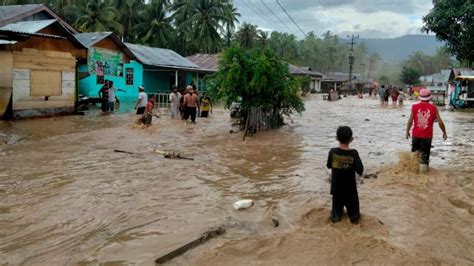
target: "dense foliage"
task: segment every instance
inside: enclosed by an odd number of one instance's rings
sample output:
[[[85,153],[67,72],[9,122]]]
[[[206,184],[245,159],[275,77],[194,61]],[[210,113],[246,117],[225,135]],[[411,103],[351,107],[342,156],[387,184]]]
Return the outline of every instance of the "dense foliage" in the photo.
[[[400,78],[400,81],[404,83],[406,85],[416,85],[420,83],[419,77],[422,76],[419,74],[421,73],[416,70],[412,68],[408,67],[403,67],[399,78]]]
[[[425,24],[423,30],[427,32],[434,32],[437,38],[441,40],[446,41],[449,49],[456,56],[459,61],[464,62],[470,67],[474,61],[474,2],[470,0],[439,0],[434,3],[434,8],[423,19]]]
[[[261,107],[264,112],[272,114],[277,112],[282,121],[283,114],[299,113],[304,111],[304,105],[299,95],[299,84],[289,72],[287,63],[283,61],[270,49],[243,49],[237,46],[233,46],[222,53],[220,59],[220,67],[213,80],[210,84],[214,85],[212,89],[214,95],[223,100],[226,106],[230,107],[233,102],[240,102],[240,111],[239,118],[244,121],[252,107]]]
[[[432,56],[425,55],[423,52],[419,51],[412,54],[408,57],[408,59],[403,62],[403,66],[411,69],[415,70],[422,75],[429,75],[440,72],[443,68],[444,69],[452,67],[456,64],[455,63],[447,48],[443,47],[439,48],[436,54]]]
[[[240,15],[231,0],[151,0],[147,1],[143,0],[4,0],[2,4],[6,5],[36,3],[42,3],[46,4],[81,32],[106,31],[113,31],[123,38],[127,42],[131,42],[172,49],[184,55],[188,55],[196,53],[213,53],[218,52],[230,42]]]

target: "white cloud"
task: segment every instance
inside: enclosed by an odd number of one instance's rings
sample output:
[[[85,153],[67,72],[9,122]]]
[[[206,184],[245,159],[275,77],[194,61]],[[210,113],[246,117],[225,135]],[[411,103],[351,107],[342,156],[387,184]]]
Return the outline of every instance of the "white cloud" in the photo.
[[[419,34],[422,26],[422,17],[427,14],[432,6],[432,0],[311,0],[279,0],[305,32],[314,31],[317,35],[329,31],[341,35],[349,33],[359,34],[364,38],[392,38],[408,34]],[[284,27],[268,10],[259,0],[235,0],[235,4],[242,15],[240,21],[256,24],[267,29],[293,33],[302,39],[303,35],[290,20],[284,12],[277,6],[274,0],[263,0],[285,24]]]

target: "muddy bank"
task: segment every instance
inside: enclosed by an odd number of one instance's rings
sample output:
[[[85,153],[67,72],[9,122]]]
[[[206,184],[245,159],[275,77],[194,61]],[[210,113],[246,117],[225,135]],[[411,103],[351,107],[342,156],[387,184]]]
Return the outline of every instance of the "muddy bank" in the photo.
[[[307,111],[281,130],[260,133],[242,142],[242,134],[229,134],[231,122],[227,110],[216,110],[209,119],[199,119],[196,126],[170,120],[165,113],[151,128],[143,130],[132,126],[136,116],[132,114],[103,115],[92,112],[80,117],[63,117],[0,123],[0,133],[17,136],[23,140],[11,145],[0,145],[0,261],[11,264],[46,265],[119,263],[150,265],[160,255],[189,241],[212,226],[227,225],[226,234],[174,260],[169,264],[238,264],[255,263],[270,264],[356,263],[366,264],[423,263],[472,264],[474,259],[473,213],[472,162],[473,120],[471,114],[442,112],[450,138],[445,142],[441,141],[439,129],[435,129],[431,164],[435,170],[430,175],[420,176],[409,172],[411,159],[404,152],[399,164],[399,152],[409,150],[411,144],[403,138],[409,106],[398,108],[378,106],[378,100],[347,98],[335,103],[311,95],[306,104]],[[346,221],[332,226],[327,220],[330,203],[328,173],[324,166],[328,150],[337,144],[334,138],[336,128],[343,124],[350,125],[354,132],[353,147],[358,150],[369,173],[378,172],[377,178],[365,179],[359,188],[363,220],[360,226],[352,226]],[[255,204],[252,208],[238,212],[232,209],[232,202],[242,198],[254,199]],[[155,153],[156,149],[168,152],[176,151],[195,160],[171,160]],[[278,217],[279,226],[273,228],[272,217]],[[115,153],[114,149],[128,151],[136,154]]]

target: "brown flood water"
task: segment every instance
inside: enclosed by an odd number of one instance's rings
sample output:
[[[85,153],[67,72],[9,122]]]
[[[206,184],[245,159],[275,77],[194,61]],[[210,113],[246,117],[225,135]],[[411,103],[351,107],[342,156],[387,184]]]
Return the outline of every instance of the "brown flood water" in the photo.
[[[230,134],[231,122],[227,111],[219,109],[207,119],[198,119],[197,125],[187,125],[171,120],[165,115],[149,129],[140,129],[133,126],[134,114],[104,116],[95,112],[82,117],[64,117],[10,122],[0,121],[0,138],[12,134],[18,143],[0,145],[0,265],[94,265],[98,264],[127,265],[132,264],[151,265],[157,257],[193,239],[211,227],[223,225],[228,233],[173,260],[169,264],[223,265],[262,264],[266,265],[365,264],[474,264],[474,212],[473,163],[474,117],[472,113],[442,112],[448,131],[449,141],[442,141],[440,129],[436,128],[431,160],[432,172],[424,175],[414,174],[411,168],[410,142],[403,138],[409,107],[380,107],[377,100],[349,98],[336,102],[325,102],[320,95],[311,95],[306,102],[306,111],[280,130],[260,133],[242,142],[242,134]],[[358,149],[368,173],[378,173],[378,178],[365,179],[359,187],[362,221],[357,227],[345,221],[334,225],[328,222],[331,199],[329,193],[328,171],[324,167],[328,150],[337,144],[334,137],[338,125],[350,125],[354,132],[353,148]],[[167,151],[177,150],[195,161],[166,159],[155,153],[156,149]],[[232,210],[232,202],[243,198],[255,199],[255,206],[243,211]],[[141,155],[117,154],[114,149],[136,152]],[[271,217],[279,219],[280,227],[272,228]]]

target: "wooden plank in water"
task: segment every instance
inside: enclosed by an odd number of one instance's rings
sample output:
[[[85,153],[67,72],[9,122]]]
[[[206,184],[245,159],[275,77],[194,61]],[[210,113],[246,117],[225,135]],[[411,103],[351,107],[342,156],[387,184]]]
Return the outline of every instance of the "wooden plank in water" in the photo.
[[[155,260],[155,264],[158,265],[162,264],[171,260],[174,258],[179,256],[199,245],[202,244],[215,237],[221,235],[225,233],[225,229],[221,227],[217,227],[219,228],[209,230],[203,234],[198,238],[172,251],[162,256],[161,256]]]

